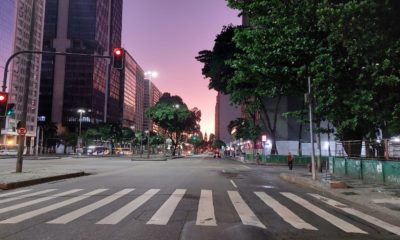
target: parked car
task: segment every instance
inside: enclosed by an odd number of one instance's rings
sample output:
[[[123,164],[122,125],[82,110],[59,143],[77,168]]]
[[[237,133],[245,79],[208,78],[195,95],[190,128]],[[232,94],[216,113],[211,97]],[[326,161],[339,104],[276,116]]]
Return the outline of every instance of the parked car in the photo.
[[[110,151],[107,147],[101,146],[89,146],[87,149],[87,154],[90,155],[107,155],[111,152]]]
[[[16,156],[18,152],[18,145],[0,145],[0,155]]]

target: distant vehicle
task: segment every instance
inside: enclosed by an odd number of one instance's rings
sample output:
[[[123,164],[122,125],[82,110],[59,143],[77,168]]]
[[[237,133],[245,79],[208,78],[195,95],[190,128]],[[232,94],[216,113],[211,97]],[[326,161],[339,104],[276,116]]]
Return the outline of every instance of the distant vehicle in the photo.
[[[17,155],[18,151],[18,145],[0,145],[0,155],[15,156]]]
[[[108,148],[103,146],[89,146],[87,149],[87,154],[90,155],[108,155],[110,152]]]
[[[132,155],[133,153],[131,149],[129,148],[122,148],[118,147],[120,148],[115,148],[115,153],[118,155]]]

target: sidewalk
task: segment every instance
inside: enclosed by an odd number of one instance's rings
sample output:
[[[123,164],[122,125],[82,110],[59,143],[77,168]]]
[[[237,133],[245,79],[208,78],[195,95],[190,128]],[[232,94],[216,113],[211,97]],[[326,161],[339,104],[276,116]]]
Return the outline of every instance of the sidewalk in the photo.
[[[75,168],[65,168],[65,166],[55,166],[49,167],[45,166],[29,167],[30,168],[25,167],[21,173],[16,173],[14,161],[11,165],[4,165],[0,171],[0,189],[5,190],[28,186],[47,182],[69,178],[77,177],[85,175],[84,171]],[[36,157],[28,158],[28,157],[23,160],[44,160],[59,159],[52,157],[44,157],[34,158]]]
[[[286,170],[280,174],[280,178],[286,181],[306,187],[309,187],[334,196],[366,207],[392,217],[400,222],[400,186],[378,184],[361,182],[362,180],[343,177],[336,177],[325,172],[321,173],[317,172],[317,180],[312,180],[312,174],[303,166],[295,166],[293,171]]]

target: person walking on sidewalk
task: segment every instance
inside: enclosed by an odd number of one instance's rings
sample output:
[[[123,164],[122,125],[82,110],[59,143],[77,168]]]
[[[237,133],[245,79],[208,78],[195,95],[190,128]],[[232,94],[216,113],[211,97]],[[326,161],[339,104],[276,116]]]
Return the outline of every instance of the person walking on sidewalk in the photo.
[[[287,158],[288,162],[289,170],[292,170],[293,166],[293,155],[292,157],[291,152],[288,152],[288,154]]]
[[[260,155],[257,151],[256,158],[256,164],[259,165],[260,165]]]

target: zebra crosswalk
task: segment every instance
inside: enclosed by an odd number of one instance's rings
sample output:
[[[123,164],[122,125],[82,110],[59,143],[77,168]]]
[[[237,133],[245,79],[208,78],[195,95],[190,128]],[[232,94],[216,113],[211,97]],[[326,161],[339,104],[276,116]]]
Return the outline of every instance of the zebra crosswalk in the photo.
[[[219,223],[216,209],[223,208],[231,208],[243,225],[252,225],[266,230],[273,223],[265,221],[261,213],[260,206],[270,209],[277,216],[295,229],[314,231],[319,231],[316,221],[308,222],[306,217],[297,215],[299,211],[294,211],[288,206],[284,206],[289,202],[320,218],[326,223],[330,224],[346,233],[369,234],[367,231],[349,221],[346,215],[351,215],[359,219],[357,222],[363,221],[400,236],[400,227],[393,225],[354,209],[337,201],[312,193],[304,194],[304,196],[288,192],[277,192],[273,195],[266,191],[259,191],[243,193],[239,191],[218,192],[217,197],[225,196],[231,205],[215,205],[215,191],[208,189],[200,189],[198,200],[193,211],[197,213],[195,217],[195,225],[215,228]],[[4,224],[17,224],[54,211],[61,214],[52,219],[47,218],[44,224],[55,224],[62,225],[77,221],[84,216],[109,205],[115,204],[113,212],[110,212],[94,221],[92,217],[93,224],[104,225],[116,225],[140,208],[145,208],[145,204],[160,193],[161,189],[149,189],[143,193],[134,196],[130,193],[136,193],[136,188],[128,188],[117,191],[103,188],[89,190],[73,189],[61,192],[57,189],[36,190],[32,189],[21,190],[8,193],[0,194],[0,227]],[[188,193],[188,189],[176,189],[171,193],[169,193],[167,199],[161,202],[144,223],[148,225],[167,225],[181,205]],[[342,211],[345,215],[332,215],[327,209]],[[254,195],[253,201],[248,201],[248,194]],[[35,207],[35,205],[44,204],[50,202],[47,206]],[[116,200],[125,200],[126,204],[122,205]],[[73,207],[80,202],[85,202],[79,207]],[[97,200],[92,201],[95,195]],[[17,210],[18,214],[12,215]],[[6,218],[3,213],[7,213]],[[26,210],[29,205],[30,209]]]

